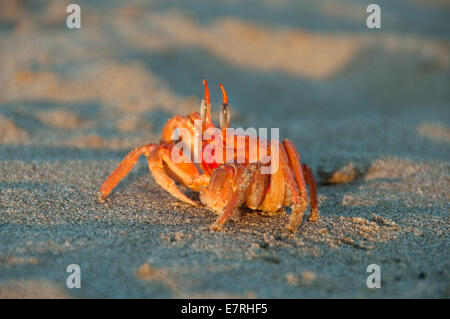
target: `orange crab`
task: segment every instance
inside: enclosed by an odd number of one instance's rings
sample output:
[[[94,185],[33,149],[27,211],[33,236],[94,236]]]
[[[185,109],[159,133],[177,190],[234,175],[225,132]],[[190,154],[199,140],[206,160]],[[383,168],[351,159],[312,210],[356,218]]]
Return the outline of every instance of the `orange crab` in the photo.
[[[245,146],[236,146],[235,138],[231,141],[226,132],[229,127],[230,115],[227,95],[223,86],[219,83],[223,96],[223,102],[220,115],[220,129],[221,135],[201,140],[201,162],[197,166],[186,153],[181,153],[176,149],[177,154],[182,157],[183,161],[174,161],[172,155],[177,143],[184,139],[192,147],[195,136],[209,129],[217,129],[211,121],[211,105],[207,81],[203,81],[205,92],[201,105],[200,113],[194,112],[187,116],[175,116],[168,120],[162,131],[160,144],[150,143],[136,148],[129,153],[100,187],[99,198],[103,203],[114,187],[126,176],[142,155],[146,156],[149,168],[157,184],[181,201],[196,206],[200,205],[186,196],[177,186],[177,182],[199,193],[201,202],[211,210],[220,215],[211,228],[215,230],[221,229],[225,222],[238,211],[238,207],[246,205],[250,209],[273,213],[287,206],[291,206],[291,215],[287,228],[295,232],[301,222],[308,203],[307,184],[310,192],[310,221],[317,221],[319,215],[317,197],[317,185],[312,170],[306,165],[300,163],[300,157],[294,144],[286,138],[281,142],[268,142],[257,137],[244,135]],[[244,155],[244,161],[239,161],[219,160],[206,151],[207,146],[216,145],[223,149],[225,154],[235,160],[240,155]],[[269,174],[263,173],[260,168],[269,166],[275,158],[278,162],[278,168]],[[185,129],[192,138],[180,137],[174,138],[173,132],[178,129]],[[250,152],[256,152],[256,160],[250,160]],[[270,155],[272,160],[263,162],[263,156]],[[266,147],[266,153],[261,151],[261,145]],[[201,130],[194,125],[200,122]]]

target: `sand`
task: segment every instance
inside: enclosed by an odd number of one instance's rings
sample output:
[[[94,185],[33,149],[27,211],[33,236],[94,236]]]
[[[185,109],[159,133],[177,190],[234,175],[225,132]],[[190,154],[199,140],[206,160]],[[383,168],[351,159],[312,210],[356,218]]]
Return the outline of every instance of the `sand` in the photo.
[[[200,1],[139,1],[77,2],[82,7],[82,29],[69,31],[65,26],[67,1],[38,2],[6,1],[0,13],[0,298],[310,298],[390,298],[449,298],[450,116],[450,33],[448,27],[449,8],[444,1],[378,1],[382,9],[382,30],[368,30],[365,26],[365,5],[358,1],[312,1],[213,2],[206,6]],[[171,115],[189,113],[198,109],[204,77],[211,82],[214,118],[218,118],[220,92],[216,83],[223,82],[230,99],[233,127],[280,127],[280,135],[295,141],[303,161],[312,167],[319,181],[320,220],[316,223],[304,221],[295,235],[284,231],[290,210],[271,216],[243,209],[242,219],[230,222],[223,232],[212,232],[208,227],[217,216],[205,209],[182,204],[156,185],[142,158],[128,177],[119,184],[105,205],[96,201],[99,186],[130,149],[158,138],[161,128]],[[78,264],[81,269],[81,289],[66,288],[68,264]],[[366,285],[368,264],[381,266],[381,289],[369,289]],[[199,195],[184,189],[194,199]]]

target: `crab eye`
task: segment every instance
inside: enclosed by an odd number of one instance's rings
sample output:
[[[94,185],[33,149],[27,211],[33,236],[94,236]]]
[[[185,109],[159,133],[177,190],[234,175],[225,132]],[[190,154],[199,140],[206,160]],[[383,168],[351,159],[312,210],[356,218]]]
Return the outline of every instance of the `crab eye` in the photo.
[[[220,119],[220,127],[221,129],[225,129],[228,128],[230,120],[230,110],[228,104],[223,104],[221,108]]]
[[[210,103],[210,99],[209,88],[206,79],[203,82],[203,83],[205,90],[204,95],[204,99],[202,100],[200,108],[201,108],[200,113],[201,114],[202,126],[204,126],[207,120],[210,121],[210,109],[209,111]]]
[[[219,83],[223,96],[223,103],[221,108],[220,119],[220,127],[222,130],[228,128],[230,120],[230,111],[228,105],[228,99],[227,94],[222,84],[220,83]]]
[[[200,108],[200,113],[201,117],[202,125],[204,125],[206,121],[207,105],[206,101],[204,100],[202,100]]]

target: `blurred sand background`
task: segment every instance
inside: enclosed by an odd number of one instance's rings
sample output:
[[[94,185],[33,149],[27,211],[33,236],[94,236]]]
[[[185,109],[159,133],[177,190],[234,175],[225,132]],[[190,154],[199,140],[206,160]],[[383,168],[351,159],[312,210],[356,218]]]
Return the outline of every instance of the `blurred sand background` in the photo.
[[[450,111],[450,4],[444,0],[377,0],[382,9],[382,30],[366,29],[366,7],[371,1],[346,0],[188,1],[76,1],[81,7],[82,29],[67,30],[65,23],[67,1],[0,1],[0,297],[112,298],[117,297],[172,298],[196,297],[291,298],[314,297],[403,297],[449,297]],[[216,119],[220,104],[219,80],[229,93],[233,127],[280,127],[280,135],[295,141],[304,162],[312,166],[318,178],[321,219],[317,224],[304,221],[296,235],[282,232],[288,218],[287,212],[270,217],[247,211],[240,221],[230,223],[224,232],[209,232],[208,227],[217,217],[207,210],[182,204],[156,185],[142,160],[113,193],[105,206],[95,201],[99,186],[129,150],[148,141],[158,141],[161,128],[170,116],[197,111],[203,89],[200,81],[209,79]],[[366,288],[366,266],[373,263],[382,266],[382,289]],[[69,263],[81,266],[82,289],[68,289],[65,285]]]

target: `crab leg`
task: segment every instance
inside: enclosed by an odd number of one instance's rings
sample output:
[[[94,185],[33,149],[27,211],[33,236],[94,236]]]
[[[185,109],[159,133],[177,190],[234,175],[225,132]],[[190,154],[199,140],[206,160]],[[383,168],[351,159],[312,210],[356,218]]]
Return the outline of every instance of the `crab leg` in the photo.
[[[290,221],[287,227],[289,231],[295,232],[300,224],[302,220],[304,212],[306,208],[307,202],[304,198],[300,197],[299,189],[294,178],[293,173],[289,165],[289,161],[287,153],[283,144],[281,144],[279,149],[280,153],[280,168],[282,169],[286,186],[286,195],[285,206],[290,205],[292,210]]]
[[[300,192],[300,196],[306,203],[308,200],[304,171],[301,165],[300,160],[300,156],[293,142],[287,139],[283,139],[283,144],[286,149],[289,158],[289,162],[290,166],[294,173],[295,178]],[[314,188],[314,184],[311,178],[311,194],[314,193],[314,200],[311,201],[312,215],[311,213],[309,221],[316,221],[318,217],[317,203],[316,198],[316,188]],[[293,215],[291,218],[291,224],[294,224],[300,221]],[[312,171],[311,174],[308,178],[312,177]]]
[[[309,187],[310,193],[310,214],[309,221],[316,222],[319,217],[318,205],[317,198],[317,184],[311,168],[306,165],[307,164],[302,164],[302,169],[307,183]]]
[[[271,174],[269,180],[269,186],[265,193],[263,202],[261,204],[258,209],[260,209],[266,212],[275,212],[282,208],[285,200],[285,193],[286,191],[284,175],[282,169],[278,169],[275,173]]]
[[[148,166],[154,178],[158,185],[159,185],[168,192],[175,197],[180,200],[191,205],[198,206],[198,204],[189,198],[179,190],[173,179],[168,176],[164,166],[163,160],[160,153],[161,153],[159,148],[155,148],[150,154],[147,158],[148,160]]]
[[[129,152],[126,156],[118,166],[109,176],[105,181],[100,188],[99,195],[99,201],[104,202],[110,193],[117,184],[129,173],[132,168],[137,162],[142,154],[145,154],[147,157],[156,147],[157,149],[157,144],[148,144],[139,147]]]
[[[234,167],[237,168],[234,177],[234,186],[233,193],[230,199],[224,208],[218,220],[210,227],[214,230],[220,230],[222,226],[232,215],[234,211],[240,204],[241,200],[245,200],[245,195],[252,179],[256,172],[258,167],[258,165],[251,164],[246,167],[242,166]]]
[[[252,180],[246,193],[246,198],[245,203],[250,209],[255,210],[260,206],[264,199],[265,194],[270,182],[269,175],[263,174],[256,172]]]

